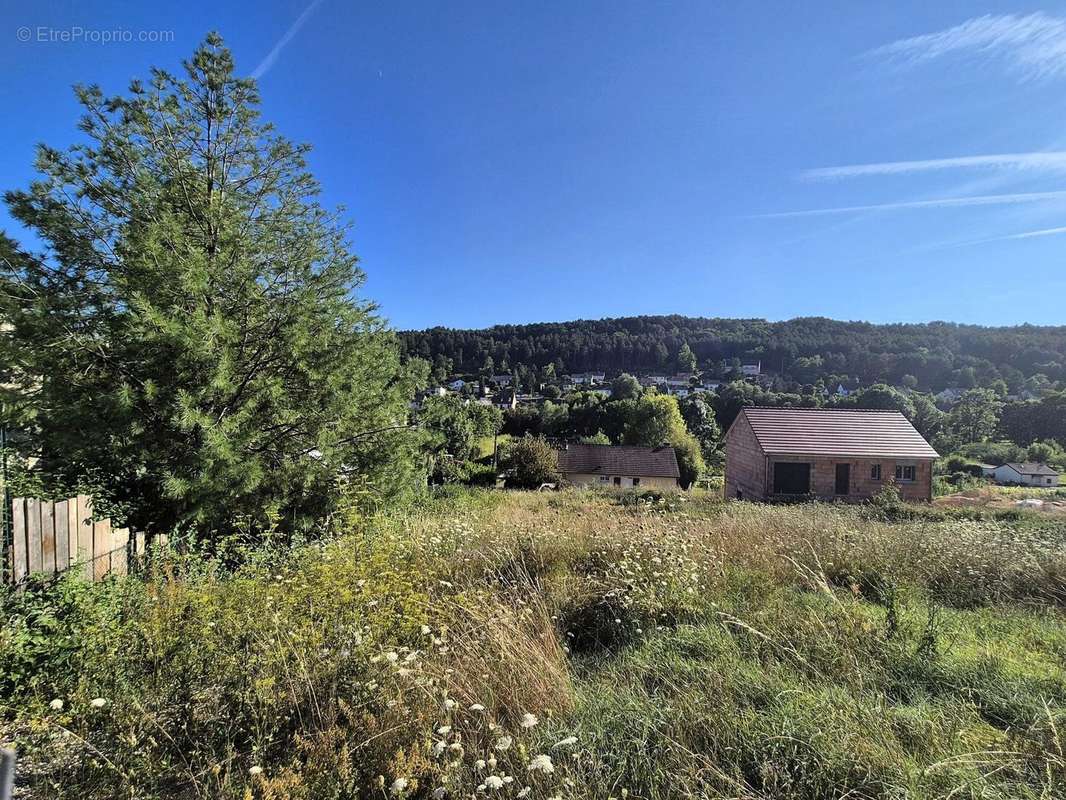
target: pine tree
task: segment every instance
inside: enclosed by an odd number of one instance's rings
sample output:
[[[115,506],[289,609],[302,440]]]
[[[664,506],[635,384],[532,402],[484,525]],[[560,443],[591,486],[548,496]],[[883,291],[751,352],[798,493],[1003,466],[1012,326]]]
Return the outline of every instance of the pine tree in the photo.
[[[97,86],[77,87],[86,142],[63,151],[41,146],[36,164],[41,176],[28,190],[6,193],[10,212],[45,243],[44,255],[9,266],[16,301],[8,309],[19,360],[31,376],[19,398],[36,414],[32,441],[42,470],[70,486],[92,476],[105,497],[130,504],[133,524],[163,528],[182,523],[204,530],[226,529],[240,520],[293,527],[318,518],[337,504],[341,485],[354,481],[373,495],[392,494],[414,481],[405,408],[416,381],[401,364],[396,342],[371,304],[354,296],[365,279],[348,247],[346,226],[316,200],[320,188],[305,166],[307,147],[289,142],[260,120],[255,82],[235,76],[233,60],[217,35],[210,35],[185,65],[184,79],[155,69],[148,84],[134,80],[126,97],[105,97]]]
[[[682,344],[677,356],[676,363],[679,372],[686,373],[692,373],[696,371],[697,365],[696,357],[687,342]]]

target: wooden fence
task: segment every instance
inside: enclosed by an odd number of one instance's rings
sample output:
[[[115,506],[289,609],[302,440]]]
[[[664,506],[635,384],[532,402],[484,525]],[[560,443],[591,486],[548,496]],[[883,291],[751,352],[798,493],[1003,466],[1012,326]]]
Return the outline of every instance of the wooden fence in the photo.
[[[12,502],[11,515],[13,535],[6,554],[6,573],[13,584],[21,584],[32,574],[55,575],[77,566],[86,579],[96,581],[110,575],[126,575],[136,555],[145,553],[144,533],[131,533],[128,528],[114,529],[110,519],[93,520],[92,498],[80,495],[66,500],[50,501],[28,498],[15,498]]]

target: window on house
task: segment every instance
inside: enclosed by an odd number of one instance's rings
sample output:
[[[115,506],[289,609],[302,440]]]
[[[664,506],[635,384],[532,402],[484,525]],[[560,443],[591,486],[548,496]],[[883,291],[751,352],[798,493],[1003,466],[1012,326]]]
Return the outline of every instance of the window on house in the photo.
[[[605,475],[601,475],[598,480],[602,483],[607,483],[610,481],[610,477]]]
[[[617,476],[616,475],[613,479],[613,483],[616,487],[621,485],[621,477]]]
[[[895,469],[895,474],[896,480],[903,481],[916,481],[916,465],[897,465]]]
[[[881,464],[875,464],[871,466],[870,475],[871,480],[881,480],[882,473],[881,472]]]
[[[640,482],[640,478],[635,476],[632,480],[632,484],[634,487],[639,486]]]
[[[1046,480],[1046,484],[1049,485],[1053,484],[1052,483],[1052,479],[1051,478],[1047,478]]]

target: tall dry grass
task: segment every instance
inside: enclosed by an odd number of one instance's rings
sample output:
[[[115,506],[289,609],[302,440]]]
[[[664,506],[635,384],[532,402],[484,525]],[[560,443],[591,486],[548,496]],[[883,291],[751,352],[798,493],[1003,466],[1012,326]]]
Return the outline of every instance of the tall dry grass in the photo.
[[[696,495],[637,503],[590,493],[474,493],[376,519],[325,545],[255,557],[234,573],[208,563],[173,564],[146,583],[74,584],[8,599],[0,638],[0,680],[6,680],[2,735],[25,753],[21,792],[34,797],[322,798],[377,797],[644,797],[1057,797],[1066,781],[1061,748],[1066,694],[1063,531],[1029,520],[916,518],[894,523],[851,507],[726,504]]]

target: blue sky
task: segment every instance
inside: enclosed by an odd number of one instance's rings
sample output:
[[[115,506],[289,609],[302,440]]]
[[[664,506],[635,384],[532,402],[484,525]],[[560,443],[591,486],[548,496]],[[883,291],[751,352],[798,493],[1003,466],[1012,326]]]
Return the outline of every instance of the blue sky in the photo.
[[[365,291],[397,327],[457,326],[657,313],[782,318],[812,315],[883,322],[941,319],[988,324],[1066,324],[1066,5],[935,2],[854,3],[570,2],[365,2],[288,0],[237,2],[7,2],[0,12],[0,88],[7,113],[0,129],[0,172],[4,189],[28,183],[35,142],[64,146],[76,139],[73,82],[95,82],[116,93],[154,64],[176,70],[209,29],[222,33],[244,73],[259,76],[265,116],[291,138],[314,145],[310,161],[330,205],[344,205],[354,225],[353,244],[369,277]],[[173,31],[169,43],[84,41],[92,31]],[[27,242],[26,235],[0,210],[0,227]],[[40,41],[81,27],[80,42]]]

